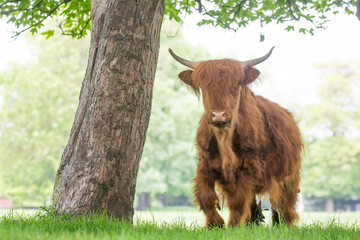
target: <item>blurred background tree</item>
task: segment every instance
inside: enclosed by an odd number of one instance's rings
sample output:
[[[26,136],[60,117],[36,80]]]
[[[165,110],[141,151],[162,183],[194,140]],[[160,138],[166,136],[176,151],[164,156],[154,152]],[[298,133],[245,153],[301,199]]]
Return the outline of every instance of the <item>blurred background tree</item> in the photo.
[[[77,107],[80,85],[86,68],[88,49],[88,38],[77,41],[59,36],[53,41],[47,41],[41,36],[27,38],[32,47],[34,61],[24,65],[15,64],[11,65],[9,70],[0,73],[0,165],[0,182],[3,183],[0,194],[11,197],[16,205],[49,205],[53,189],[55,174],[72,125],[74,113]]]
[[[318,89],[318,102],[307,106],[302,111],[302,126],[303,132],[306,142],[306,149],[305,158],[303,162],[302,181],[302,192],[308,197],[325,198],[325,209],[328,211],[334,211],[334,198],[359,198],[360,194],[360,182],[355,180],[358,178],[360,171],[360,127],[359,123],[360,103],[360,67],[359,63],[335,63],[333,64],[319,64],[318,66],[323,72],[325,76]]]

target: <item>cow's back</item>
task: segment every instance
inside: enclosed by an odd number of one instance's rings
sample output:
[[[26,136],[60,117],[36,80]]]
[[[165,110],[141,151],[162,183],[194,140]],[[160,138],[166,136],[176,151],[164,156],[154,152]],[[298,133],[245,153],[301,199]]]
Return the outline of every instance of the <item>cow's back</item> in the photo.
[[[266,163],[266,170],[267,174],[277,178],[279,180],[283,179],[283,178],[294,174],[298,174],[301,164],[301,155],[303,144],[300,132],[294,119],[292,114],[286,109],[273,102],[270,101],[260,96],[256,96],[256,101],[259,109],[263,114],[266,134],[269,140],[265,150],[264,148],[264,160]]]

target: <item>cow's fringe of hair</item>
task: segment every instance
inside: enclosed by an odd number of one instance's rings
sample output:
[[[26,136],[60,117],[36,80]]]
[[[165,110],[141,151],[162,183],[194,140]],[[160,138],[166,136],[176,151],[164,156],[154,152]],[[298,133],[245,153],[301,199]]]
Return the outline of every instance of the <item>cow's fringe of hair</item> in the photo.
[[[220,61],[218,60],[212,60],[200,63],[195,72],[193,78],[194,84],[196,88],[206,88],[215,89],[219,92],[228,90],[227,86],[232,85],[238,85],[242,83],[240,78],[242,70],[243,71],[241,67],[237,61],[229,59],[224,59]]]

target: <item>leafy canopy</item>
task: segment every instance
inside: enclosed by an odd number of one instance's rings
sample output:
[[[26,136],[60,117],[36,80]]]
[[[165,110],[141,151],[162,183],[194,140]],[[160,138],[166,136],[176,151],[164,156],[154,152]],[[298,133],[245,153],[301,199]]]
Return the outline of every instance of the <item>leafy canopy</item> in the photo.
[[[355,14],[357,8],[356,14],[360,21],[360,0],[334,1],[328,1],[320,0],[316,1],[294,0],[281,0],[277,1],[263,0],[229,0],[225,1],[215,0],[165,0],[165,15],[180,22],[188,15],[197,12],[202,15],[202,19],[197,24],[202,25],[208,24],[228,29],[236,30],[241,27],[246,27],[250,22],[259,21],[261,25],[273,22],[280,23],[285,23],[293,21],[305,20],[304,26],[298,29],[299,32],[313,34],[315,28],[324,28],[328,20],[329,15],[341,12],[351,15]],[[55,18],[63,35],[68,35],[78,38],[85,36],[91,27],[91,9],[89,0],[0,0],[0,18],[4,17],[8,23],[14,24],[17,30],[14,33],[14,37],[29,29],[33,34],[38,32],[47,18]],[[49,38],[54,34],[54,30],[48,30],[41,33]],[[291,31],[295,30],[294,25],[286,24],[286,30]]]
[[[36,53],[36,59],[26,65],[14,64],[6,71],[0,73],[0,188],[0,195],[9,196],[16,206],[34,206],[49,203],[53,190],[55,176],[63,150],[71,128],[78,101],[79,92],[87,61],[89,39],[85,38],[77,41],[59,36],[54,36],[54,41],[47,41],[37,36],[31,40],[30,45],[32,50],[32,54]]]

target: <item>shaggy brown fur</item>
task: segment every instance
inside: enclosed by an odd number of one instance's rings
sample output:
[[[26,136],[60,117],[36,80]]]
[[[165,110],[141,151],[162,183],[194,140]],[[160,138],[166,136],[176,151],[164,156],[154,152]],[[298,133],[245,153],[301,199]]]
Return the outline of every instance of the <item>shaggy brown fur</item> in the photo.
[[[244,70],[239,62],[232,60],[227,59],[223,60],[213,60],[201,62],[194,70],[186,70],[179,74],[180,79],[191,87],[198,94],[202,94],[205,111],[200,120],[197,132],[196,139],[198,154],[198,161],[193,191],[195,201],[206,216],[206,226],[224,226],[224,221],[215,208],[219,205],[219,197],[215,190],[215,184],[219,187],[225,195],[230,212],[228,226],[243,225],[248,222],[258,222],[262,220],[261,209],[256,202],[256,196],[268,193],[272,206],[274,224],[278,223],[279,217],[289,225],[294,223],[298,218],[295,208],[300,178],[301,156],[303,145],[300,133],[291,113],[278,105],[260,96],[255,96],[248,86],[252,82],[258,77],[259,71],[252,67]],[[218,126],[211,121],[211,113],[215,111],[225,112],[226,124]]]

